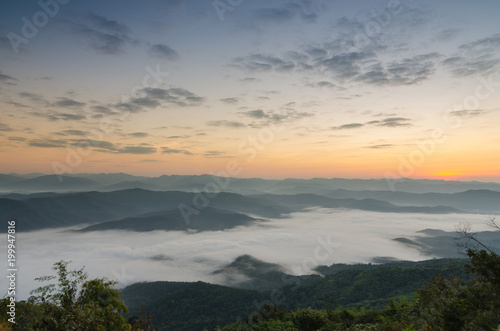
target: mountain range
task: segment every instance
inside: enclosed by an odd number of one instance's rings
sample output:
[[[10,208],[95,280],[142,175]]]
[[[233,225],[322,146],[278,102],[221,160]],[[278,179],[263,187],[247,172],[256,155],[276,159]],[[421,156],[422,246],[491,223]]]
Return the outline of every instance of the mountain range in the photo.
[[[17,231],[26,231],[80,225],[93,225],[83,231],[110,229],[141,231],[164,230],[184,230],[191,229],[204,231],[225,229],[254,222],[258,218],[282,218],[293,212],[306,211],[312,207],[355,209],[378,212],[443,214],[444,213],[462,213],[467,212],[452,207],[444,206],[400,206],[374,199],[336,199],[312,194],[276,195],[271,194],[248,196],[232,193],[208,194],[211,198],[199,193],[172,191],[152,191],[141,189],[130,189],[110,192],[89,192],[58,194],[40,194],[28,195],[10,194],[0,198],[0,221],[17,220]]]
[[[31,174],[26,175],[12,174],[0,174],[0,192],[9,193],[29,193],[49,191],[58,192],[78,192],[94,190],[99,191],[110,191],[139,188],[162,191],[168,190],[179,191],[203,191],[206,185],[220,185],[222,191],[247,195],[268,193],[273,194],[291,194],[308,193],[322,195],[328,195],[331,191],[340,190],[363,191],[384,191],[388,194],[396,192],[419,193],[457,193],[469,190],[485,190],[500,191],[500,183],[472,182],[414,179],[403,178],[394,180],[390,179],[362,179],[324,178],[300,179],[290,178],[278,180],[255,178],[242,178],[218,177],[211,175],[165,175],[157,177],[136,176],[123,173],[75,174],[53,175]]]

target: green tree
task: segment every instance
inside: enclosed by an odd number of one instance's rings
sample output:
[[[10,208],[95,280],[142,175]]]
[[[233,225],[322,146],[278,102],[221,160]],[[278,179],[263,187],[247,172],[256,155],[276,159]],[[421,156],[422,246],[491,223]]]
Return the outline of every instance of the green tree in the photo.
[[[41,282],[49,282],[57,279],[56,284],[50,284],[39,287],[31,292],[32,296],[25,302],[17,303],[17,323],[13,325],[13,330],[112,330],[131,330],[130,324],[126,323],[121,314],[129,311],[120,299],[121,294],[119,290],[114,289],[115,282],[102,278],[87,281],[87,275],[82,268],[78,270],[68,270],[68,261],[58,261],[52,268],[57,275],[45,276],[35,279]],[[6,299],[0,303],[0,311],[6,308]]]

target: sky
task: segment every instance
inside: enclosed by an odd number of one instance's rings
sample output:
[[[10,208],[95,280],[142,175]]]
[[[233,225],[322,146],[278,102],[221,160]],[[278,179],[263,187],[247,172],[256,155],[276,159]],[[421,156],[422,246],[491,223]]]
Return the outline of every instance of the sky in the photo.
[[[152,176],[167,174],[224,174],[240,177],[283,178],[287,177],[418,178],[500,181],[500,72],[500,27],[498,23],[499,1],[390,1],[251,0],[123,0],[43,0],[39,1],[3,1],[0,16],[0,172],[60,174],[118,172]]]

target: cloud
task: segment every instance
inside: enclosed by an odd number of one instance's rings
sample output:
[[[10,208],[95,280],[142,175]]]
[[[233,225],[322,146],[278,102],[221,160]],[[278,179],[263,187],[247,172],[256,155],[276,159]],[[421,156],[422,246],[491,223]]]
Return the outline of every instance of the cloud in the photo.
[[[429,78],[434,74],[439,63],[443,56],[435,52],[420,54],[408,57],[400,54],[408,54],[408,39],[414,35],[414,29],[426,24],[429,20],[429,14],[423,11],[406,8],[402,8],[401,12],[391,18],[390,27],[386,27],[363,42],[359,40],[360,31],[365,31],[365,23],[370,22],[376,22],[372,12],[367,11],[362,13],[364,20],[351,19],[346,17],[339,19],[335,24],[335,33],[331,39],[322,43],[302,43],[279,54],[255,53],[237,56],[229,62],[228,66],[247,72],[273,72],[290,73],[294,72],[307,73],[318,78],[318,83],[310,83],[306,86],[317,87],[343,88],[347,84],[359,84],[375,86],[385,86],[410,85],[419,83]],[[282,10],[268,10],[269,17],[287,19],[294,12],[286,6],[281,6]],[[303,1],[316,9],[311,12],[317,12],[320,7],[314,5],[315,1]]]
[[[253,82],[260,81],[260,79],[255,78],[251,77],[248,77],[240,79],[241,82]]]
[[[165,280],[165,274],[170,281],[199,282],[223,283],[221,279],[217,279],[213,272],[244,253],[265,261],[278,263],[286,267],[298,269],[306,273],[317,265],[309,265],[304,269],[304,262],[312,258],[318,249],[318,237],[331,245],[331,254],[321,254],[315,264],[328,265],[335,263],[371,263],[375,257],[388,256],[403,260],[422,260],[432,258],[415,249],[397,242],[390,238],[415,236],[417,231],[428,228],[435,228],[453,232],[457,223],[456,217],[447,215],[409,214],[390,215],[383,213],[332,209],[327,210],[312,210],[306,213],[294,213],[285,219],[275,219],[229,230],[192,233],[156,231],[145,234],[123,231],[110,231],[83,233],[53,229],[23,233],[23,249],[19,251],[18,259],[23,261],[23,272],[19,274],[20,289],[18,300],[27,300],[30,291],[40,285],[34,278],[52,273],[51,267],[55,261],[71,260],[70,269],[77,269],[85,265],[90,278],[107,277],[112,280],[123,281],[116,278],[122,271],[135,282]],[[464,215],[460,217],[465,222],[477,224],[477,215]],[[151,257],[163,254],[172,258],[168,261],[154,261]],[[4,276],[0,283],[1,288],[9,287]],[[332,217],[336,220],[336,226],[332,228]],[[391,226],[387,226],[387,219],[391,220]],[[61,249],[62,241],[66,245]]]
[[[56,121],[57,120],[69,121],[74,120],[78,121],[81,120],[86,119],[86,116],[85,116],[81,114],[61,113],[54,113],[50,115],[49,114],[49,119]]]
[[[314,113],[302,112],[297,112],[291,108],[296,104],[293,102],[282,107],[283,111],[268,111],[266,112],[261,109],[252,110],[243,112],[239,112],[244,116],[249,117],[257,120],[248,125],[249,127],[256,128],[260,128],[271,125],[275,124],[286,123],[305,118],[314,116]]]
[[[453,39],[459,35],[460,31],[459,29],[449,28],[451,29],[448,29],[442,30],[437,33],[436,34],[436,40],[440,42],[445,42]]]
[[[332,127],[333,130],[337,130],[352,129],[360,128],[364,126],[364,124],[358,123],[348,123],[350,124],[346,124],[336,127]]]
[[[285,23],[289,22],[295,18],[298,18],[308,23],[315,22],[318,16],[318,8],[313,6],[315,1],[287,1],[281,5],[275,6],[273,7],[259,8],[255,10],[253,16],[255,21],[261,23]]]
[[[137,162],[142,163],[149,163],[158,162],[161,160],[151,159],[144,159]]]
[[[390,127],[400,127],[411,126],[411,123],[409,123],[410,119],[409,118],[391,117],[392,118],[387,118],[381,121],[373,121],[369,123],[371,123],[377,125],[375,126]]]
[[[126,35],[131,32],[129,28],[125,25],[115,20],[111,20],[103,16],[97,15],[93,13],[89,13],[84,17],[86,17],[90,25],[102,30],[112,33],[120,35]]]
[[[18,141],[23,142],[27,141],[27,138],[22,137],[18,137],[12,136],[14,137],[9,137],[8,140],[14,141]]]
[[[485,52],[491,52],[496,50],[500,48],[500,34],[497,33],[491,36],[485,38],[479,39],[475,41],[460,45],[459,49],[471,52],[472,51],[476,52],[481,54]]]
[[[106,141],[97,140],[91,139],[74,139],[70,140],[70,142],[71,147],[88,148],[97,148],[97,151],[104,152],[116,152],[119,148],[113,143]]]
[[[154,154],[158,151],[155,147],[137,146],[127,146],[119,148],[115,152],[115,153],[122,154]]]
[[[52,106],[66,108],[80,108],[86,105],[84,104],[86,103],[79,102],[70,98],[62,97],[63,98],[59,98],[59,100],[53,103],[52,102]]]
[[[486,113],[486,111],[484,110],[460,110],[458,111],[454,111],[450,112],[450,115],[454,116],[463,117],[473,117],[482,115]]]
[[[41,95],[29,92],[21,92],[20,91],[19,96],[32,102],[38,104],[42,106],[49,106],[50,104],[50,102],[48,101],[42,96]]]
[[[296,12],[290,8],[284,8],[260,8],[255,11],[255,16],[258,22],[276,22],[281,23],[289,21],[296,16]]]
[[[176,87],[167,89],[159,88],[147,88],[141,89],[138,93],[140,97],[131,98],[127,101],[118,103],[114,105],[115,108],[124,111],[135,113],[143,111],[145,110],[142,108],[155,108],[161,105],[171,105],[181,107],[190,107],[202,104],[205,100],[205,98],[197,95],[185,89]]]
[[[236,104],[241,100],[237,97],[229,97],[231,98],[227,98],[221,99],[219,100],[227,104],[232,104],[232,105]]]
[[[136,138],[140,138],[147,137],[149,134],[145,132],[137,132],[128,134],[126,135],[132,137]]]
[[[62,135],[80,136],[86,136],[88,133],[84,131],[78,130],[64,130],[58,133]]]
[[[126,45],[126,40],[119,36],[114,35],[101,32],[90,28],[85,25],[81,24],[74,24],[73,28],[73,32],[77,35],[86,39],[87,39],[89,47],[102,54],[113,55],[124,53],[124,49]]]
[[[225,153],[218,151],[208,151],[203,154],[206,157],[217,157],[222,155]]]
[[[172,61],[179,59],[179,54],[173,49],[169,46],[165,44],[155,44],[150,46],[149,50],[149,54],[154,57],[165,59]]]
[[[389,148],[395,146],[392,144],[378,144],[380,145],[375,145],[365,146],[365,148],[376,149],[380,149]]]
[[[372,85],[410,85],[415,84],[428,78],[436,71],[437,60],[442,56],[437,53],[428,53],[397,61],[390,62],[387,66],[383,66],[379,63],[369,66],[365,72],[354,78],[357,81]]]
[[[162,147],[161,149],[163,154],[181,154],[190,155],[194,155],[192,152],[185,150],[176,149],[172,149],[168,147]]]
[[[258,54],[252,54],[247,56],[235,58],[231,66],[242,69],[246,71],[254,72],[271,71],[285,72],[290,71],[295,68],[295,64],[291,61],[282,59],[275,56],[270,55]]]
[[[267,114],[261,109],[255,109],[257,110],[253,110],[242,112],[240,113],[246,116],[258,119],[268,118],[271,116]]]
[[[402,127],[411,126],[411,119],[407,118],[395,117],[391,117],[381,120],[375,120],[364,123],[350,123],[335,127],[331,127],[334,130],[357,129],[358,128],[369,126],[392,127],[392,128],[397,127]],[[381,144],[376,146],[382,146]]]
[[[500,34],[495,34],[491,36],[460,45],[458,48],[459,53],[450,56],[442,61],[443,66],[449,69],[454,76],[462,77],[487,73],[497,68],[500,64],[500,59],[497,55],[500,50]]]
[[[15,82],[19,82],[17,81],[19,80],[11,76],[4,74],[0,71],[0,83],[3,83],[11,85],[15,85]]]
[[[0,122],[0,131],[6,132],[13,131],[11,127],[10,129],[10,126],[6,124]]]
[[[94,116],[97,115],[113,115],[118,113],[114,111],[108,107],[100,105],[95,105],[90,108],[97,114],[94,114]]]
[[[60,21],[64,30],[79,38],[82,41],[87,44],[87,46],[99,53],[109,55],[114,55],[124,53],[127,44],[136,42],[130,35],[132,30],[124,24],[90,12],[89,14],[76,17],[77,22],[67,21],[68,20]]]
[[[206,123],[210,126],[221,127],[238,128],[242,128],[247,126],[244,123],[232,121],[222,120],[217,120],[215,121],[210,121]]]
[[[137,145],[130,145],[124,146],[107,141],[103,141],[90,139],[73,139],[68,142],[70,142],[70,146],[74,147],[85,148],[95,148],[96,151],[105,153],[122,154],[154,154],[157,152],[156,148],[145,144]]]
[[[410,58],[406,58],[385,63],[381,61],[373,49],[354,52],[342,52],[337,49],[328,52],[326,47],[320,52],[320,47],[316,45],[314,59],[306,54],[302,60],[297,60],[297,54],[290,59],[290,51],[283,57],[265,54],[251,54],[234,58],[230,66],[246,71],[257,72],[270,72],[274,71],[281,72],[301,71],[305,70],[320,75],[329,74],[341,83],[354,82],[377,86],[390,85],[409,85],[417,83],[428,78],[435,72],[438,61],[441,56],[437,52],[417,55]],[[317,83],[309,83],[308,86],[315,87],[338,87],[334,83],[324,80]]]
[[[30,107],[26,105],[21,103],[11,101],[7,101],[9,102],[6,102],[6,104],[9,104],[19,108],[28,108]]]
[[[49,139],[36,139],[29,141],[28,145],[33,147],[50,148],[63,148],[67,146],[67,141],[63,140]]]
[[[318,81],[320,82],[311,83],[307,83],[306,86],[316,88],[325,88],[323,87],[330,88],[339,88],[338,86],[328,81]]]

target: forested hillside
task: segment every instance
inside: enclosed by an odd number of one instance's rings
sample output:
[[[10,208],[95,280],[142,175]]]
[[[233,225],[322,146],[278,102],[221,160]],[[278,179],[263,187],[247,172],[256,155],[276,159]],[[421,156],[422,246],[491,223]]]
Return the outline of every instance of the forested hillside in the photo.
[[[379,265],[371,264],[348,265],[338,264],[317,269],[325,276],[315,275],[297,277],[283,273],[277,278],[277,271],[273,270],[267,273],[254,274],[254,284],[258,286],[258,280],[273,284],[272,289],[263,291],[239,289],[199,282],[193,283],[159,282],[134,284],[122,290],[124,301],[130,311],[129,315],[139,315],[141,308],[154,316],[154,324],[164,324],[164,330],[200,330],[204,328],[210,329],[230,323],[258,312],[261,307],[266,304],[278,307],[285,310],[310,307],[318,310],[351,308],[362,309],[382,309],[393,300],[405,299],[409,301],[413,301],[415,291],[435,276],[469,278],[465,271],[466,259],[437,259],[420,262],[399,262]]]

